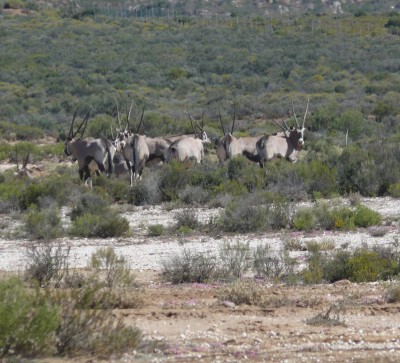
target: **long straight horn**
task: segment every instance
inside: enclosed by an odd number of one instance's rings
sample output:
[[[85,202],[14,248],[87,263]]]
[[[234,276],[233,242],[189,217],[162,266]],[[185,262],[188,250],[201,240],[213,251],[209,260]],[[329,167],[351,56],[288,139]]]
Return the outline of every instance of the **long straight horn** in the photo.
[[[299,126],[296,114],[294,107],[293,100],[292,101],[292,107],[293,113],[295,120],[297,128],[299,128]]]
[[[74,113],[70,128],[68,135],[68,137],[74,138],[73,137],[73,128],[74,122],[78,111],[77,109]]]
[[[90,108],[86,116],[85,117],[84,122],[83,120],[82,126],[84,123],[84,127],[81,133],[80,139],[83,138],[84,133],[88,122],[88,120],[90,116],[91,109]],[[77,133],[79,130],[78,128],[78,130]]]
[[[130,127],[129,120],[130,122],[131,113],[133,105],[133,99],[132,101],[129,109],[129,113],[127,110],[126,121],[125,131],[130,131]]]
[[[203,108],[201,123],[201,132],[205,131],[204,130],[204,114],[205,112]]]
[[[140,133],[140,129],[143,123],[143,118],[145,110],[145,106],[143,106],[143,108],[140,121],[138,127],[137,131],[138,135]]]
[[[122,128],[121,123],[120,115],[119,111],[119,107],[117,99],[115,99],[116,101],[117,113],[117,117],[119,126],[119,130],[120,132]]]
[[[307,105],[303,120],[302,127],[303,128],[304,128],[305,120],[306,120],[306,116],[308,111],[309,101],[310,98],[308,97]]]
[[[275,120],[273,120],[275,124],[281,128],[285,133],[285,136],[287,131],[290,131],[288,130],[278,122]]]
[[[225,132],[224,126],[222,120],[222,118],[220,108],[219,109],[219,117],[221,126],[223,133],[223,135],[226,135],[226,130]]]
[[[82,122],[74,133],[72,134],[72,138],[76,138],[75,137],[79,132],[85,123],[86,121],[86,117],[85,117]]]
[[[285,120],[283,120],[284,125],[287,131],[290,131],[290,128],[287,124]]]
[[[111,131],[111,137],[113,141],[115,140],[113,132],[113,126],[111,123],[110,127]]]
[[[233,117],[233,119],[231,129],[231,134],[233,134],[235,124],[236,116],[236,108],[234,104]]]
[[[197,135],[194,125],[195,120],[194,119],[191,114],[187,111],[186,112],[190,120],[192,128],[196,137],[197,137]]]

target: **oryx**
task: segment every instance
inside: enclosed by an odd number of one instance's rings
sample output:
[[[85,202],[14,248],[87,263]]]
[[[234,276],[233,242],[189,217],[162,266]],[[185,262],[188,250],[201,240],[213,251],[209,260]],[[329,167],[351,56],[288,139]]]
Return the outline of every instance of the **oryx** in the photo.
[[[181,162],[184,162],[192,160],[197,163],[201,163],[203,158],[204,154],[203,140],[196,138],[190,137],[186,137],[177,140],[172,143],[168,149],[167,160],[169,162],[172,160],[177,160]]]
[[[145,164],[149,158],[149,149],[146,142],[146,136],[138,134],[143,121],[144,109],[143,109],[141,119],[137,129],[137,133],[133,133],[129,127],[129,123],[133,101],[127,114],[126,126],[124,130],[122,130],[120,117],[117,102],[117,114],[119,125],[119,132],[115,141],[117,146],[117,149],[122,155],[125,160],[130,176],[130,185],[132,186],[133,182],[140,178],[142,172]]]
[[[304,126],[309,104],[309,97],[308,99],[306,109],[301,126],[299,126],[294,107],[292,102],[293,112],[296,124],[296,127],[289,127],[284,120],[284,126],[277,122],[275,123],[284,131],[279,133],[271,135],[266,135],[260,138],[257,144],[257,152],[259,156],[259,163],[260,167],[264,166],[265,161],[269,161],[275,158],[285,158],[292,162],[297,162],[297,157],[304,144],[304,134],[305,128]]]
[[[243,155],[249,159],[249,160],[257,162],[258,160],[258,156],[256,146],[257,142],[261,136],[235,137],[233,135],[235,120],[235,111],[234,114],[230,132],[226,132],[224,127],[222,121],[221,113],[219,113],[220,120],[223,136],[218,140],[216,148],[216,153],[218,158],[221,163],[227,160],[232,158],[236,155]]]
[[[189,112],[187,112],[195,135],[183,135],[177,136],[173,138],[165,138],[172,141],[173,141],[169,147],[168,151],[167,160],[168,162],[172,160],[177,160],[181,162],[191,161],[195,161],[197,163],[201,163],[203,159],[204,153],[204,148],[203,144],[211,142],[204,130],[204,113],[203,111],[201,127]],[[199,128],[200,132],[196,132],[195,125]]]
[[[109,140],[103,139],[96,139],[89,137],[82,139],[84,132],[86,128],[90,113],[90,110],[86,115],[83,121],[75,132],[73,131],[74,123],[77,113],[75,110],[68,135],[65,141],[64,153],[68,156],[72,155],[73,161],[77,160],[78,163],[80,179],[84,181],[86,185],[92,186],[91,175],[89,165],[92,161],[97,165],[98,170],[98,174],[105,171],[105,164],[108,163],[108,169],[107,173],[109,177],[113,170],[113,156],[115,152],[115,147]],[[79,138],[75,138],[82,127],[83,127]]]
[[[194,133],[192,134],[185,134],[151,138],[147,136],[146,141],[149,151],[149,157],[148,161],[156,159],[160,159],[160,162],[165,162],[167,159],[170,146],[175,142],[181,139],[190,138],[201,139],[204,143],[209,142],[209,138],[204,130],[204,114],[203,112],[201,127],[189,112],[186,112],[189,116]],[[200,130],[196,131],[194,124]]]
[[[116,174],[116,178],[119,178],[119,176],[130,173],[129,172],[129,168],[128,170],[127,164],[124,158],[120,152],[116,152],[113,159],[114,171],[115,176]]]

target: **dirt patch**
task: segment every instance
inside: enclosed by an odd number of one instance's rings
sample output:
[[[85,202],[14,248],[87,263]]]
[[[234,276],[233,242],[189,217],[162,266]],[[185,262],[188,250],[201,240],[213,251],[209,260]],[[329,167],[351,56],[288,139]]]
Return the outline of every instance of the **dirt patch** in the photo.
[[[393,362],[400,360],[400,303],[388,304],[385,296],[389,283],[372,283],[356,284],[344,281],[329,285],[291,286],[262,283],[268,298],[268,303],[262,307],[235,304],[217,299],[220,284],[186,284],[176,286],[162,282],[160,275],[163,260],[185,248],[206,253],[216,253],[223,242],[249,242],[251,247],[267,243],[275,250],[279,250],[286,239],[293,238],[303,242],[311,240],[334,242],[336,248],[353,248],[363,245],[378,245],[393,244],[399,236],[400,205],[397,200],[389,198],[368,198],[361,201],[365,205],[380,212],[384,218],[386,231],[384,235],[374,237],[368,229],[346,232],[319,232],[309,233],[285,231],[280,232],[212,237],[207,235],[148,237],[148,226],[156,223],[168,226],[176,222],[176,214],[185,210],[167,210],[161,206],[153,207],[129,207],[122,213],[129,221],[133,233],[133,237],[104,239],[64,238],[57,242],[71,247],[70,266],[76,268],[85,268],[92,253],[99,247],[112,246],[118,254],[122,254],[132,266],[138,282],[145,290],[146,302],[142,308],[112,311],[116,317],[123,317],[126,324],[139,327],[143,332],[144,348],[129,353],[113,361],[190,362],[194,361],[209,362],[266,361],[277,362],[344,362],[348,361]],[[2,238],[0,242],[0,268],[4,271],[22,271],[26,265],[26,247],[31,241]],[[220,213],[219,209],[197,208],[198,218],[203,224]],[[0,217],[1,225],[5,228],[20,228],[10,214]],[[292,251],[292,256],[304,261],[306,251]],[[63,220],[67,222],[67,209],[62,209]],[[74,359],[79,362],[88,361],[85,357]],[[52,362],[68,360],[60,359]]]

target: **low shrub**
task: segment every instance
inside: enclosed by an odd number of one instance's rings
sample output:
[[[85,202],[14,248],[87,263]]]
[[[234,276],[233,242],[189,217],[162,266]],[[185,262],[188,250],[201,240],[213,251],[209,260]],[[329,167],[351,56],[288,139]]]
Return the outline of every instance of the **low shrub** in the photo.
[[[195,210],[193,209],[186,209],[182,211],[175,214],[175,218],[177,221],[176,227],[178,231],[181,227],[185,227],[191,229],[189,230],[194,230],[198,228],[200,224],[198,220],[197,214]]]
[[[352,279],[352,272],[349,263],[351,256],[351,252],[341,250],[334,254],[332,258],[326,260],[323,267],[324,273],[324,279],[331,283],[341,280],[346,279]]]
[[[39,289],[31,291],[27,290],[19,279],[15,278],[0,281],[0,357],[15,356],[32,357],[44,355],[51,355],[56,352],[55,345],[57,340],[56,331],[60,323],[60,307],[51,303],[49,296]]]
[[[253,249],[253,266],[255,273],[256,271],[257,276],[274,280],[281,280],[285,276],[286,276],[290,273],[290,269],[287,263],[288,255],[289,254],[285,253],[278,255],[271,251],[271,247],[266,244],[264,245],[258,245],[254,251]]]
[[[134,282],[134,278],[131,273],[129,264],[123,256],[118,256],[112,247],[98,249],[95,253],[92,254],[89,266],[90,268],[95,269],[96,280],[101,281],[110,289],[123,286],[131,286]]]
[[[178,227],[176,231],[179,235],[183,236],[192,234],[193,232],[193,230],[189,227],[185,225],[182,225]]]
[[[298,230],[309,231],[310,231],[316,228],[317,223],[317,219],[313,211],[313,209],[309,208],[305,208],[298,210],[295,215],[292,223],[294,228]]]
[[[201,186],[193,186],[187,185],[186,187],[181,190],[178,191],[177,194],[180,200],[182,200],[185,204],[192,205],[202,205],[206,204],[210,201],[211,197],[211,193],[210,191],[205,189]]]
[[[393,197],[396,198],[400,198],[400,183],[393,183],[395,184],[390,184],[388,188],[388,194]]]
[[[314,284],[323,282],[324,275],[323,271],[324,257],[325,257],[318,246],[314,245],[314,249],[311,250],[307,258],[307,268],[303,270],[300,274],[302,279],[304,283],[309,284]]]
[[[398,282],[388,287],[385,292],[385,300],[389,303],[396,303],[400,301],[400,285]]]
[[[194,252],[184,248],[181,254],[172,256],[162,262],[163,268],[162,275],[165,280],[175,284],[184,283],[199,283],[206,282],[212,279],[214,275],[217,263],[215,257]]]
[[[221,212],[220,217],[219,223],[223,231],[228,232],[237,232],[241,233],[254,232],[265,228],[266,222],[266,215],[265,208],[258,206],[248,205],[242,200],[238,201],[236,200],[231,203]]]
[[[360,205],[356,208],[355,214],[355,218],[354,222],[357,227],[367,227],[380,224],[380,223],[382,219],[380,214],[364,206]]]
[[[315,206],[308,208],[303,208],[297,211],[294,216],[292,222],[293,227],[300,230],[311,230],[316,228],[329,230],[333,229],[346,230],[353,230],[357,227],[366,227],[378,224],[381,222],[381,216],[377,213],[366,207],[361,205],[356,206],[354,210],[350,208],[341,206],[336,206],[330,207],[326,202],[317,202]]]
[[[128,236],[130,232],[129,222],[126,218],[119,216],[116,212],[108,211],[104,211],[102,215],[86,213],[76,218],[72,221],[72,225],[69,232],[72,236],[83,237],[98,237],[103,238]]]
[[[26,253],[28,265],[25,271],[25,277],[27,280],[36,282],[40,287],[45,286],[60,287],[65,277],[68,276],[68,260],[70,249],[69,247],[64,248],[60,245],[56,245],[51,243],[43,243],[39,245],[31,245],[26,248]]]
[[[164,226],[161,224],[155,224],[153,225],[149,225],[147,229],[147,232],[148,236],[152,237],[156,237],[160,236],[164,234]]]
[[[19,198],[19,206],[21,210],[26,210],[32,205],[39,205],[40,199],[48,195],[44,183],[38,182],[30,182],[26,183]]]
[[[368,282],[380,280],[386,280],[394,276],[398,275],[400,269],[399,260],[400,262],[399,253],[390,248],[377,248],[371,249],[365,248],[361,248],[351,252],[341,250],[329,257],[326,255],[318,260],[318,273],[322,267],[323,275],[321,279],[329,282],[333,282],[344,279],[348,279],[354,282]],[[312,269],[309,266],[308,270]]]
[[[386,280],[388,278],[397,274],[399,269],[399,264],[398,260],[393,260],[380,255],[377,251],[373,251],[365,249],[359,249],[351,256],[348,262],[351,273],[351,280],[355,282],[370,282],[382,279]]]
[[[252,266],[252,252],[250,248],[249,243],[242,243],[238,241],[235,243],[226,242],[219,248],[219,256],[220,260],[218,269],[217,274],[220,279],[229,280],[234,280],[242,277],[245,273],[249,271]]]
[[[73,206],[69,215],[72,221],[74,221],[85,214],[98,215],[102,214],[108,207],[109,205],[106,200],[93,192],[88,192],[83,194],[79,194],[76,201],[73,202]]]
[[[117,319],[110,314],[102,310],[94,309],[82,309],[77,305],[77,301],[73,295],[69,296],[61,295],[62,302],[61,309],[61,321],[57,329],[57,354],[63,356],[72,356],[88,354],[99,357],[109,357],[112,355],[120,356],[123,352],[137,348],[141,340],[141,334],[140,330],[134,327],[128,327],[124,325],[121,318]]]
[[[218,290],[217,295],[218,300],[222,302],[227,301],[235,303],[236,305],[245,304],[249,305],[262,306],[265,302],[267,298],[265,290],[261,285],[251,281],[246,281],[238,280],[223,287]]]
[[[56,238],[61,236],[63,232],[62,230],[60,213],[58,209],[54,207],[51,207],[44,210],[40,210],[36,205],[32,205],[29,209],[25,219],[25,230],[31,238],[36,239],[51,239]]]

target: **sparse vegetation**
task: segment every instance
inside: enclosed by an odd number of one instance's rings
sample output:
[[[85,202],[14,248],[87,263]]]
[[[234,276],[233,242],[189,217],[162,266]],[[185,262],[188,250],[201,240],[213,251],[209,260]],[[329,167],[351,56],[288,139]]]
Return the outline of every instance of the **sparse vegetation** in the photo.
[[[184,247],[180,255],[173,255],[163,261],[163,270],[162,274],[164,279],[173,283],[177,284],[181,283],[206,282],[211,279],[214,275],[216,267],[216,260],[214,257],[205,255],[201,253],[192,252]]]
[[[96,280],[102,283],[110,289],[123,286],[130,286],[134,283],[134,278],[131,273],[129,264],[123,256],[117,254],[111,246],[107,248],[101,248],[92,254],[89,267],[96,270],[95,271]]]
[[[299,4],[290,6],[288,15],[278,13],[278,2],[244,2],[162,1],[134,5],[88,0],[78,2],[7,0],[1,10],[0,95],[0,160],[12,168],[0,172],[0,212],[5,214],[2,236],[25,238],[27,267],[21,279],[0,279],[0,358],[12,361],[55,356],[80,356],[86,360],[114,360],[127,351],[135,357],[142,341],[140,330],[132,326],[133,316],[114,312],[110,309],[134,309],[146,303],[144,289],[138,287],[127,260],[110,247],[97,250],[84,270],[72,271],[68,265],[70,248],[54,239],[67,236],[90,238],[131,237],[129,221],[118,213],[141,206],[164,204],[164,208],[181,208],[170,227],[155,220],[147,228],[147,237],[174,236],[183,247],[181,253],[163,260],[163,280],[174,284],[215,282],[213,296],[228,307],[245,304],[263,308],[313,306],[318,300],[269,292],[264,282],[299,283],[308,290],[307,284],[331,283],[346,279],[350,283],[397,279],[400,273],[400,259],[397,236],[393,245],[354,248],[349,241],[336,250],[333,239],[303,241],[304,238],[326,230],[335,235],[361,228],[375,238],[393,234],[399,218],[383,219],[381,215],[362,205],[364,197],[400,197],[400,114],[399,97],[400,21],[396,1],[343,2],[343,14],[330,15],[326,3],[307,0],[307,14]],[[115,122],[116,100],[124,107],[133,101],[132,119],[140,119],[139,109],[145,111],[141,132],[151,137],[193,132],[186,110],[203,122],[212,143],[206,144],[203,164],[196,165],[174,162],[145,168],[141,179],[131,187],[125,177],[95,177],[92,190],[84,187],[78,177],[77,164],[66,168],[64,152],[65,126],[76,110],[91,108],[91,118],[85,136],[110,138],[110,123]],[[221,124],[238,137],[268,134],[280,131],[273,121],[293,123],[291,100],[298,114],[310,95],[310,109],[306,122],[305,143],[296,164],[283,159],[268,162],[263,169],[242,155],[221,164],[217,160],[214,142],[222,136]],[[259,234],[273,231],[284,239],[282,251],[273,251],[265,242],[252,249],[247,236],[230,243],[228,234]],[[306,321],[307,325],[344,326],[343,306],[338,304]],[[201,233],[211,234],[220,246],[205,254],[184,246]],[[196,211],[197,206],[225,208],[205,225]],[[223,351],[234,359],[254,357],[254,351],[236,352],[229,339],[223,343]],[[386,282],[385,301],[392,303],[400,301],[399,284]],[[32,178],[17,172],[25,155],[29,155]],[[296,209],[298,202],[314,202],[313,207]],[[205,305],[190,298],[190,309]],[[347,197],[349,204],[337,203],[336,196]],[[225,126],[232,123],[232,112],[236,122],[234,131]],[[208,344],[214,358],[218,353],[213,344]],[[122,315],[129,318],[130,326],[123,325]],[[70,220],[60,220],[66,209]],[[158,345],[150,354],[159,354]],[[165,311],[163,317],[177,312]]]

